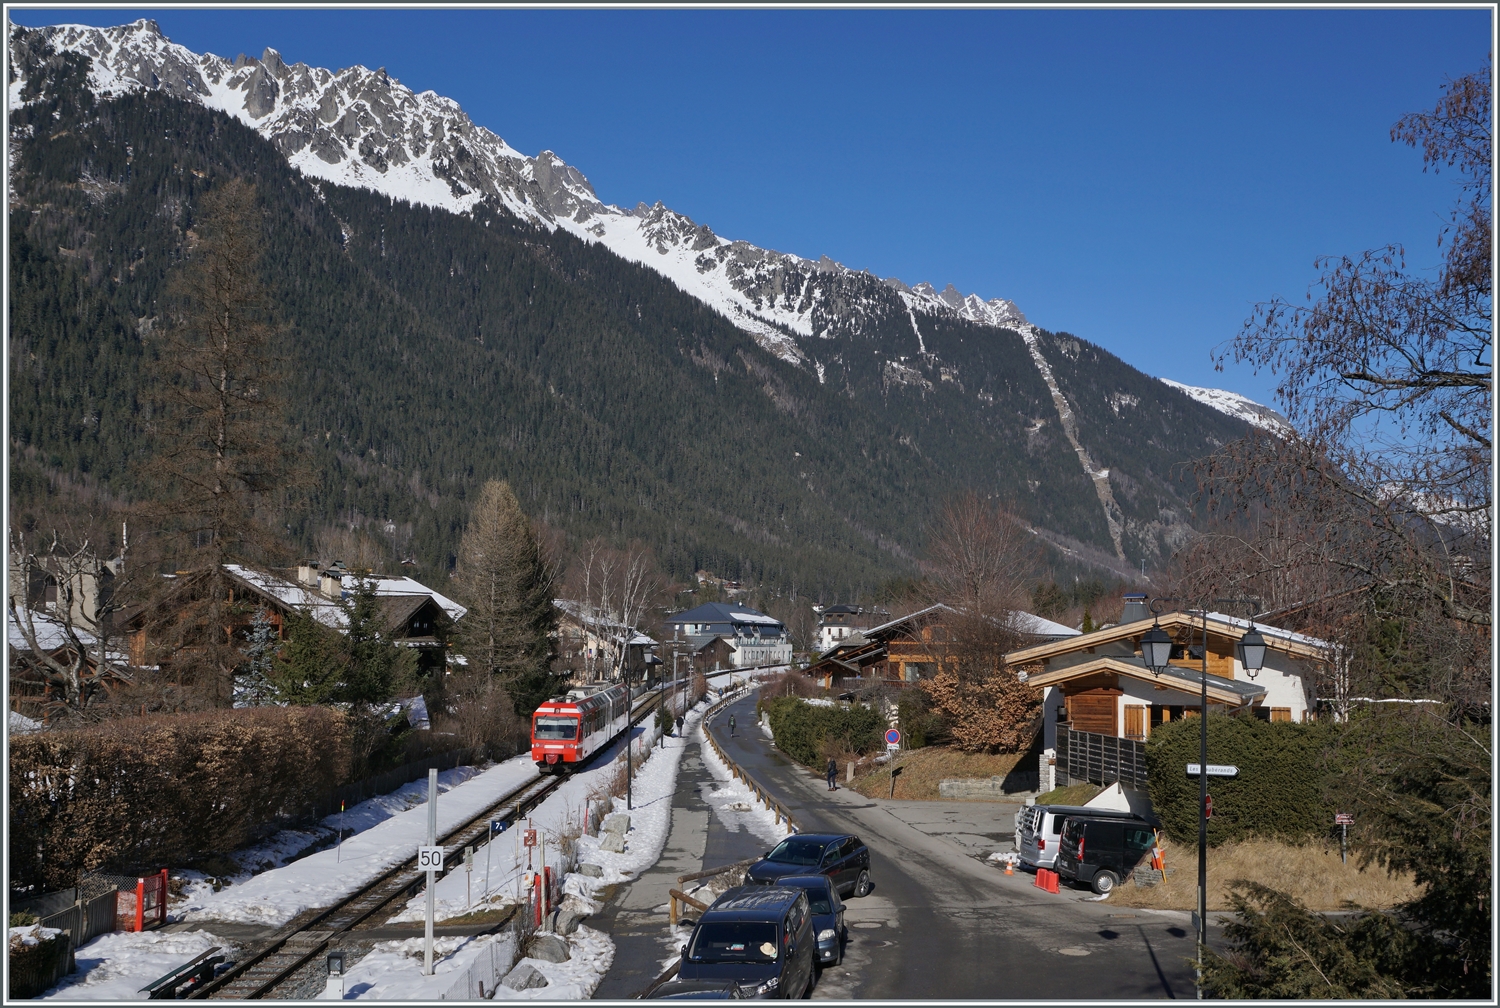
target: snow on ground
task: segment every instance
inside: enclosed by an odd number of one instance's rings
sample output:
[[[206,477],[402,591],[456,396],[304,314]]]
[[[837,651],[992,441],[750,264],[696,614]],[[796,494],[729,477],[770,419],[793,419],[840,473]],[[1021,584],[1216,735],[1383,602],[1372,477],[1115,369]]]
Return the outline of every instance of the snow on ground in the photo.
[[[593,769],[574,774],[526,818],[474,853],[473,902],[502,905],[523,900],[523,876],[529,866],[540,871],[542,846],[533,849],[529,858],[521,836],[529,824],[545,842],[546,862],[559,878],[571,868],[561,848],[565,840],[577,844],[578,860],[601,865],[603,877],[573,884],[587,897],[603,885],[629,880],[657,861],[669,830],[677,767],[687,741],[670,735],[659,748],[654,718],[637,727],[632,743],[632,762],[636,769],[632,789],[632,809],[627,810],[625,798],[613,799],[613,810],[632,816],[625,853],[615,854],[599,850],[597,837],[583,835],[585,808],[593,800],[590,820],[597,820],[600,799],[617,771],[617,761],[623,758],[623,742],[606,751]],[[437,920],[464,914],[470,908],[467,873],[457,868],[438,880],[436,890]],[[419,921],[425,918],[425,896],[414,897],[392,921]],[[683,731],[690,733],[703,714],[702,703],[688,711]],[[490,875],[488,894],[483,879],[487,867]]]
[[[778,824],[775,813],[763,805],[747,785],[733,776],[728,766],[707,743],[701,721],[696,730],[697,737],[702,743],[701,754],[704,764],[717,781],[716,789],[706,797],[719,821],[732,833],[747,829],[757,837],[773,845],[792,832],[784,820]]]
[[[206,931],[176,932],[147,931],[139,933],[119,932],[105,934],[85,944],[75,952],[76,971],[40,997],[62,1001],[105,1000],[147,1000],[141,989],[215,946],[219,946],[229,959],[234,957],[234,946]]]
[[[496,999],[509,1000],[588,1000],[612,964],[615,952],[614,944],[608,934],[581,925],[574,935],[568,937],[570,958],[568,962],[556,963],[528,957],[518,961],[536,969],[548,979],[548,986],[519,991],[502,986],[497,988]]]
[[[425,780],[345,812],[346,828],[356,821],[372,823],[360,833],[344,839],[341,849],[330,848],[264,872],[214,894],[208,885],[193,885],[173,916],[183,921],[228,921],[280,926],[305,909],[332,904],[393,866],[413,856],[426,837]],[[439,774],[438,831],[450,830],[483,810],[507,792],[537,777],[537,769],[526,754],[477,773],[471,768],[459,768],[446,774],[451,785],[444,792]],[[420,803],[408,805],[413,797],[420,795]],[[275,858],[277,850],[267,850],[267,857]]]

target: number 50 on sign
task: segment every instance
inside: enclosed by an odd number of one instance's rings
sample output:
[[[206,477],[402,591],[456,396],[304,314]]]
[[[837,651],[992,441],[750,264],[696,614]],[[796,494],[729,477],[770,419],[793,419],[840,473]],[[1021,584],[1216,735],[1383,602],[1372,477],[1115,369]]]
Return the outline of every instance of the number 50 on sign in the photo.
[[[445,852],[443,847],[427,847],[419,847],[418,856],[418,870],[432,872],[442,870],[444,865]]]

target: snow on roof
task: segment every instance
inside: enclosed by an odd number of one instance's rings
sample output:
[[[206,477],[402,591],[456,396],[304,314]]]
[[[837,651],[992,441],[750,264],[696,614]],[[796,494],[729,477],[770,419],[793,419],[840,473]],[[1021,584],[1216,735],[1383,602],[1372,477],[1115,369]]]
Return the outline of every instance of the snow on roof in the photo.
[[[780,621],[766,615],[754,612],[735,611],[730,613],[731,618],[741,622],[763,624],[780,625]]]
[[[1253,627],[1264,636],[1293,642],[1316,648],[1329,649],[1335,648],[1333,644],[1325,640],[1276,627],[1262,622],[1255,622]],[[1226,624],[1248,631],[1252,621],[1211,611],[1206,614],[1209,620]]]
[[[627,641],[627,645],[633,646],[638,645],[654,646],[659,643],[648,636],[640,633],[637,633]]]
[[[1025,633],[1038,636],[1061,637],[1080,636],[1082,631],[1023,611],[1015,611],[1014,615],[1016,628]]]
[[[32,627],[40,649],[47,652],[66,646],[70,643],[65,635],[63,624],[55,618],[44,613],[28,610]],[[8,646],[13,651],[31,651],[14,612],[7,611]],[[96,637],[76,627],[75,632],[81,644],[88,646],[96,643]]]
[[[381,596],[425,595],[432,597],[455,622],[467,613],[467,609],[461,605],[409,577],[403,576],[375,575],[369,577],[373,583],[375,594]],[[344,589],[350,591],[357,590],[361,575],[353,574],[345,574],[342,579]]]
[[[346,617],[341,607],[317,590],[280,576],[236,564],[224,564],[226,571],[293,608],[309,610],[318,622],[335,629],[343,630],[346,625]],[[370,575],[376,597],[396,597],[429,596],[455,621],[468,612],[464,607],[407,576]],[[344,591],[356,591],[364,575],[343,574],[341,582]]]
[[[343,610],[320,592],[281,577],[237,564],[224,564],[225,570],[249,584],[293,608],[308,611],[317,622],[336,630],[344,630],[348,621]]]
[[[710,602],[702,604],[685,612],[677,614],[665,621],[669,625],[689,623],[711,623],[734,622],[781,626],[780,621],[743,605],[731,605]]]
[[[42,723],[27,717],[15,711],[10,711],[8,717],[8,732],[15,734],[22,734],[37,731],[44,727]]]

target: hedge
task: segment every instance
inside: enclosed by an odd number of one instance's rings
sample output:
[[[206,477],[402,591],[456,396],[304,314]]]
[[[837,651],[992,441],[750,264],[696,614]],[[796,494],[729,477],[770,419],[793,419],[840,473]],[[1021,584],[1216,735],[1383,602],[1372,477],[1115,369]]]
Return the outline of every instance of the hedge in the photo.
[[[345,718],[338,711],[319,707],[245,709],[122,719],[87,728],[11,736],[9,758],[10,873],[12,887],[39,884],[51,890],[75,885],[81,871],[102,869],[127,874],[191,861],[207,854],[230,852],[254,840],[258,829],[281,817],[302,815],[313,800],[345,777],[349,761]]]
[[[763,702],[763,709],[767,712],[777,747],[803,765],[822,770],[824,759],[822,745],[829,741],[863,755],[881,745],[881,734],[887,726],[885,718],[871,707],[841,703],[834,706],[812,705],[797,697],[780,697]]]
[[[1334,811],[1325,797],[1327,778],[1324,756],[1333,740],[1333,726],[1320,722],[1307,723],[1269,722],[1245,716],[1209,715],[1208,763],[1239,767],[1236,778],[1209,777],[1213,815],[1206,834],[1211,846],[1252,836],[1271,837],[1297,842],[1330,833]],[[1153,808],[1171,838],[1180,842],[1196,840],[1199,815],[1199,780],[1186,774],[1186,765],[1199,763],[1201,727],[1196,717],[1154,727],[1146,748],[1149,792]]]

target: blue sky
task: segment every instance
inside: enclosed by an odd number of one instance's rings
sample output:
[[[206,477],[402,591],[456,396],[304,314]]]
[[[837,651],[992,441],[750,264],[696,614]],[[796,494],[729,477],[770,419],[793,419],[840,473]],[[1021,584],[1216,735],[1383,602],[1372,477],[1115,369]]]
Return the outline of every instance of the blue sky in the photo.
[[[1489,10],[792,10],[333,10],[9,9],[16,24],[116,24],[152,16],[175,43],[229,57],[275,47],[286,59],[325,67],[380,66],[415,90],[435,89],[527,155],[549,148],[585,173],[607,203],[663,202],[726,237],[904,279],[1014,300],[1035,324],[1094,340],[1150,374],[1235,390],[1272,403],[1275,378],[1232,366],[1216,375],[1210,351],[1235,335],[1254,302],[1276,294],[1300,299],[1315,276],[1313,259],[1400,241],[1418,267],[1437,263],[1436,234],[1456,194],[1449,177],[1422,173],[1419,153],[1389,140],[1390,126],[1404,113],[1432,107],[1444,81],[1482,67],[1492,46]]]

